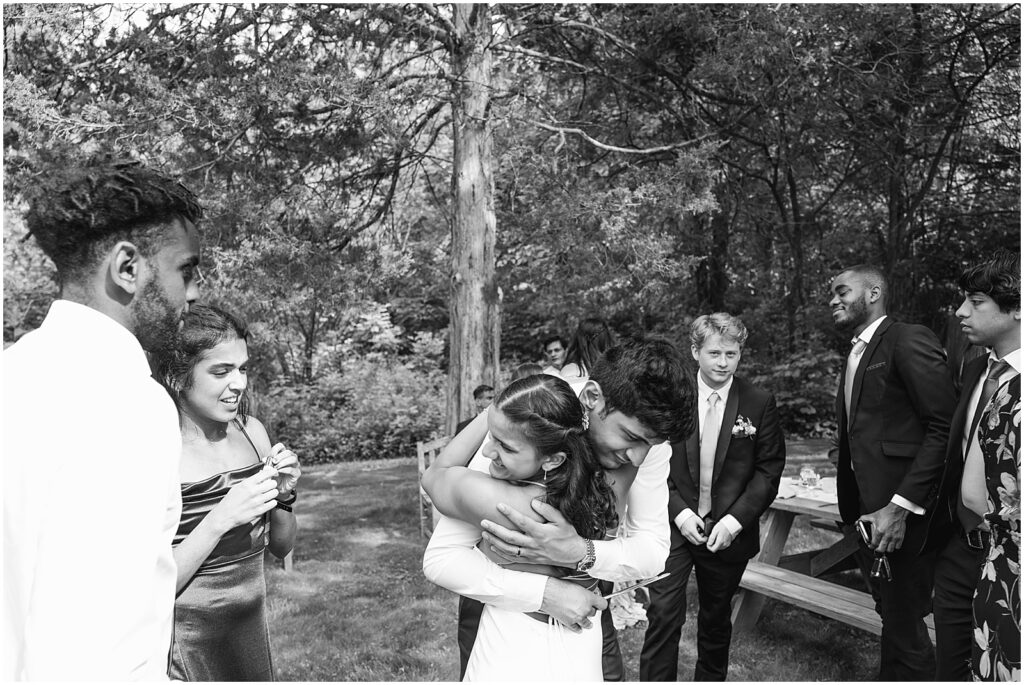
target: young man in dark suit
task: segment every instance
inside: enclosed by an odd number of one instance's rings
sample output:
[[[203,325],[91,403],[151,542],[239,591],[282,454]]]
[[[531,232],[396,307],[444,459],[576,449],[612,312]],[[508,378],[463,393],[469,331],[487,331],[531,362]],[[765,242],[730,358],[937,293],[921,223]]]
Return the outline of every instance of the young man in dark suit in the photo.
[[[984,475],[978,443],[978,418],[987,402],[984,397],[987,378],[992,390],[1020,373],[1022,367],[1020,347],[1020,256],[1002,250],[992,258],[965,270],[958,281],[966,299],[955,312],[970,344],[989,348],[990,352],[969,362],[964,368],[962,392],[952,420],[946,455],[946,461],[936,504],[929,516],[925,552],[937,552],[934,586],[934,602],[936,645],[936,681],[968,681],[972,679],[970,665],[973,636],[973,599],[989,536],[988,525],[980,516],[988,511],[974,511],[969,503],[978,501],[985,510]],[[970,474],[972,465],[976,470],[973,480]]]
[[[923,326],[895,322],[886,316],[887,281],[879,269],[868,264],[847,268],[832,280],[830,304],[835,327],[854,336],[837,394],[836,407],[839,430],[837,490],[840,513],[847,525],[862,519],[871,529],[870,545],[861,547],[862,563],[870,565],[883,554],[889,566],[869,579],[882,624],[879,680],[930,680],[934,674],[934,652],[923,618],[930,614],[934,555],[917,555],[923,541],[926,509],[932,504],[945,459],[945,448],[955,401],[952,379],[936,335]]]
[[[759,550],[758,520],[776,496],[785,460],[785,446],[773,395],[734,375],[748,334],[741,320],[723,312],[699,317],[691,326],[691,352],[698,365],[698,429],[685,441],[673,444],[670,467],[668,516],[671,524],[671,547],[665,570],[672,575],[650,586],[649,622],[640,658],[640,681],[676,681],[680,633],[686,618],[686,586],[691,571],[695,569],[698,587],[698,656],[693,680],[726,680],[731,636],[731,602],[748,562]]]

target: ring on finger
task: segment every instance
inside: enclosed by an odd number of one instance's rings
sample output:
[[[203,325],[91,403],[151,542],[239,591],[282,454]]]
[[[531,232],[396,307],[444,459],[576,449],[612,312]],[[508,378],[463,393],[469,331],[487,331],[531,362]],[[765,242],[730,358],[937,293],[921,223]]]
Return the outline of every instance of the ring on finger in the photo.
[[[521,547],[517,547],[516,556],[519,557],[521,556]]]

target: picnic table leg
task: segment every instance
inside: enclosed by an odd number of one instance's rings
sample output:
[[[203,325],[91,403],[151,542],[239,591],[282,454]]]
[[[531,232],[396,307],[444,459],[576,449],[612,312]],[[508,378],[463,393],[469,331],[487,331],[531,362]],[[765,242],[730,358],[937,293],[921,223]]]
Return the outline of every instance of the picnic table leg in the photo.
[[[762,529],[760,552],[753,558],[756,561],[777,566],[795,517],[795,513],[779,510],[769,509],[766,521]],[[758,593],[748,591],[741,588],[737,593],[732,613],[733,631],[735,635],[753,627],[763,607],[765,597]]]

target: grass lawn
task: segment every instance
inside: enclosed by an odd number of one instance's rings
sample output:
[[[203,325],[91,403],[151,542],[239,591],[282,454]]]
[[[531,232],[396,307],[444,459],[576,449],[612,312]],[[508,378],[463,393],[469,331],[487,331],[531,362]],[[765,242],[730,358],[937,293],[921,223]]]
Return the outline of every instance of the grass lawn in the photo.
[[[414,458],[400,460],[323,465],[304,468],[300,499],[295,509],[300,528],[293,571],[284,572],[276,562],[267,564],[271,639],[278,679],[307,681],[457,681],[458,657],[456,642],[456,596],[426,581],[420,569],[425,540],[419,537],[417,472]],[[871,634],[769,599],[754,631],[734,638],[729,679],[744,681],[869,681],[877,668],[878,639]],[[691,580],[688,614],[680,649],[680,678],[690,679],[696,654],[696,592]],[[619,631],[628,679],[636,680],[645,623]],[[810,528],[799,518],[786,553],[827,545],[837,535]],[[859,578],[848,572],[842,581],[858,587]],[[796,463],[787,466],[787,475],[799,467]]]

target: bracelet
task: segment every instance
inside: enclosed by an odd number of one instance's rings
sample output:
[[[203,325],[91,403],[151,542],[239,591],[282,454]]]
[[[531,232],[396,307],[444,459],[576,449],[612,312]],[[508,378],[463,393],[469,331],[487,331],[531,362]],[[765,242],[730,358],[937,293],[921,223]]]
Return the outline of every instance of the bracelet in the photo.
[[[294,503],[297,499],[297,493],[295,489],[292,489],[289,494],[289,498],[282,500],[278,499],[278,504],[290,505]]]
[[[287,512],[292,513],[294,509],[290,505],[279,502],[277,502],[276,508]]]

